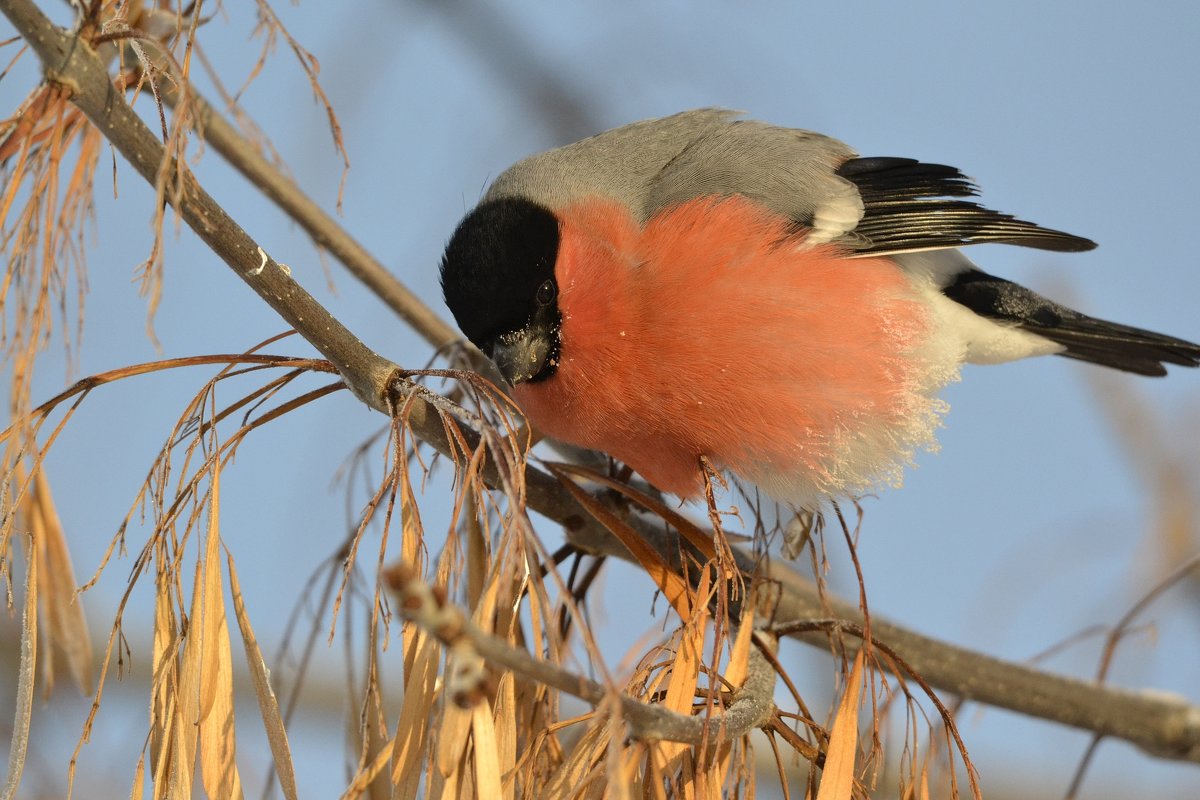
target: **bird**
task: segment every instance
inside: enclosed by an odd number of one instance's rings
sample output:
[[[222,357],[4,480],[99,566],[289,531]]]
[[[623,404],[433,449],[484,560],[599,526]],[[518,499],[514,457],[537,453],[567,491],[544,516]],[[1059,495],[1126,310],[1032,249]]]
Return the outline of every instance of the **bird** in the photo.
[[[1063,252],[1090,251],[1094,241],[988,209],[974,200],[979,188],[956,167],[899,157],[862,157],[839,140],[814,132],[769,124],[711,107],[629,124],[523,159],[498,175],[453,231],[440,264],[440,280],[446,304],[464,335],[494,363],[528,421],[546,437],[609,454],[661,491],[690,501],[704,492],[708,467],[754,485],[776,500],[812,511],[837,498],[856,498],[899,483],[919,451],[936,449],[936,432],[948,407],[939,395],[967,363],[992,364],[1050,353],[1148,377],[1166,374],[1166,365],[1200,366],[1200,344],[1087,316],[974,266],[960,248],[988,242]]]

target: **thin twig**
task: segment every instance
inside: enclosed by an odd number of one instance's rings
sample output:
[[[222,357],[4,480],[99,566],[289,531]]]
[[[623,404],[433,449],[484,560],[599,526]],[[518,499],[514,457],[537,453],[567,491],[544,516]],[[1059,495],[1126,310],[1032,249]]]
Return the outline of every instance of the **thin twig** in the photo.
[[[1200,556],[1187,561],[1141,597],[1120,619],[1107,636],[1096,679],[1101,684],[1106,680],[1118,645],[1128,633],[1134,621],[1154,602],[1165,592],[1195,572],[1200,571]],[[1092,760],[1104,735],[1098,731],[1094,735],[1073,776],[1071,783],[1065,796],[1065,800],[1072,800],[1077,796]]]

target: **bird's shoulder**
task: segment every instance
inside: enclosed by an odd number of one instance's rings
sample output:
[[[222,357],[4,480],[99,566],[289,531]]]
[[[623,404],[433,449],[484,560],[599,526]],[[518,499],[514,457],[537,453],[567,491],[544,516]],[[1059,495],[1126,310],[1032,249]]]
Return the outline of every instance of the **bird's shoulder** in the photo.
[[[744,195],[798,221],[808,220],[820,204],[842,197],[861,214],[854,187],[834,174],[838,165],[855,154],[848,146],[830,137],[811,131],[781,127],[740,117],[738,112],[715,108],[703,108],[620,126],[580,141],[525,158],[495,178],[484,199],[520,196],[555,209],[588,196],[603,195],[623,204],[642,222],[658,211],[698,197]]]

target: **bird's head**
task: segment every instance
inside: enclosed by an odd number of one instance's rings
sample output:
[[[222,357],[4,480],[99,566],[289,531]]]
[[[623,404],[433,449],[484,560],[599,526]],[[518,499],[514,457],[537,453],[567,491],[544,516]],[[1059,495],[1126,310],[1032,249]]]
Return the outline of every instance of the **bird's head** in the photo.
[[[462,220],[449,241],[441,264],[441,280],[445,301],[463,332],[496,366],[510,385],[539,381],[553,376],[558,364],[562,317],[559,308],[555,267],[560,241],[559,222],[552,212],[526,199],[505,198],[481,203]]]

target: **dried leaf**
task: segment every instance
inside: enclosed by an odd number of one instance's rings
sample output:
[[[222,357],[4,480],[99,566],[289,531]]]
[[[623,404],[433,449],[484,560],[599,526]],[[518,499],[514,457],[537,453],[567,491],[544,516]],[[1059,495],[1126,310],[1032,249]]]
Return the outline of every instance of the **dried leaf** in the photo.
[[[199,733],[201,778],[208,796],[215,798],[242,798],[242,789],[235,759],[236,744],[231,653],[221,575],[219,517],[219,457],[214,462],[209,522],[204,559],[204,574],[203,619],[201,623],[202,660],[200,682]]]
[[[679,780],[682,791],[680,794],[683,800],[696,800],[697,796],[697,791],[695,767],[694,759],[690,757],[680,759],[680,771]]]
[[[645,790],[643,795],[646,800],[667,800],[664,776],[660,765],[665,762],[655,745],[651,744],[647,746],[645,759],[646,777],[644,782]]]
[[[474,774],[477,796],[497,799],[511,795],[511,790],[507,795],[502,792],[501,774],[495,728],[491,710],[487,702],[480,702],[475,705],[472,712],[471,723],[474,763]]]
[[[607,754],[611,736],[614,732],[612,725],[598,720],[598,724],[586,731],[571,749],[568,756],[561,764],[557,771],[548,782],[542,794],[546,797],[571,797],[586,784],[589,774],[597,763],[601,763]]]
[[[734,687],[741,687],[745,681],[748,673],[750,649],[752,645],[754,626],[754,607],[749,603],[743,613],[724,677]],[[734,742],[726,742],[718,749],[717,754],[705,771],[704,784],[707,791],[715,796],[719,796],[720,790],[729,774],[733,761]]]
[[[156,549],[155,604],[155,621],[153,639],[152,668],[153,681],[150,713],[151,727],[150,743],[151,773],[155,780],[165,786],[166,782],[162,767],[167,761],[166,748],[170,747],[174,723],[172,717],[177,692],[179,675],[177,622],[172,589],[170,558],[159,545]]]
[[[145,752],[143,751],[140,756],[135,769],[135,773],[130,796],[131,800],[143,800],[144,796],[145,762]]]
[[[28,143],[33,143],[44,138],[63,104],[65,92],[62,87],[47,83],[37,88],[21,102],[15,111],[4,124],[4,128],[0,133],[0,161],[6,161]],[[5,215],[0,215],[1,225]]]
[[[234,609],[246,653],[246,657],[278,778],[283,796],[289,800],[296,800],[298,794],[293,764],[286,730],[280,712],[278,701],[270,683],[269,673],[249,620],[232,556],[227,556],[227,563]]]
[[[637,797],[648,798],[652,796],[652,788],[649,783],[649,777],[643,768],[646,761],[647,748],[642,744],[639,743],[625,746],[620,753],[621,762],[619,768],[619,774],[625,797]],[[660,786],[655,788],[661,793],[665,791]],[[614,792],[613,800],[618,796]]]
[[[731,685],[740,687],[746,679],[748,670],[750,649],[752,645],[754,626],[754,609],[752,605],[748,605],[743,611],[739,626],[738,633],[731,651],[728,667],[725,672],[725,678]]]
[[[411,486],[403,485],[400,499],[402,528],[400,561],[409,565],[420,574],[423,562],[421,545],[422,535],[419,518],[410,494]],[[404,679],[406,686],[412,671],[412,665],[417,651],[415,644],[417,633],[417,626],[409,620],[403,624],[401,636],[404,665]]]
[[[857,654],[832,726],[823,772],[816,800],[849,800],[853,797],[858,738],[858,720],[862,682],[864,652],[861,648]]]
[[[90,635],[81,603],[75,592],[76,583],[69,551],[44,470],[40,468],[35,472],[33,490],[29,496],[28,519],[38,551],[42,568],[39,572],[39,596],[42,613],[40,630],[46,647],[42,664],[44,695],[49,696],[55,682],[56,669],[64,665],[83,695],[90,695],[92,690],[92,652]]]
[[[552,472],[574,475],[599,484],[631,500],[661,519],[678,532],[708,560],[717,557],[711,529],[703,529],[658,498],[649,495],[626,483],[583,466],[567,463],[550,464]]]
[[[678,632],[675,653],[669,668],[670,673],[663,706],[669,710],[686,715],[691,715],[703,659],[703,649],[708,616],[707,607],[698,603],[696,613]],[[691,746],[676,742],[659,742],[653,749],[661,770],[668,776],[675,774],[680,768],[686,754],[690,754]],[[706,568],[703,573],[696,595],[702,597],[706,596],[710,588],[712,572]]]
[[[201,669],[203,654],[202,629],[204,586],[202,557],[197,557],[192,599],[179,676],[178,690],[172,699],[175,705],[172,721],[170,773],[165,781],[160,773],[156,785],[156,797],[161,787],[166,786],[171,798],[191,796],[199,730]]]
[[[692,616],[692,604],[690,590],[683,578],[670,568],[658,553],[645,540],[641,535],[566,476],[566,471],[554,464],[548,466],[563,485],[582,506],[629,550],[658,587],[679,616],[686,621]]]
[[[498,683],[496,693],[496,702],[493,717],[495,721],[497,748],[501,776],[511,776],[516,765],[517,753],[517,720],[515,682],[513,673],[505,671]],[[513,785],[510,779],[506,796],[513,793]]]
[[[342,800],[354,800],[360,797],[373,787],[376,779],[382,774],[384,769],[392,758],[396,741],[394,737],[378,749],[371,761],[361,770],[341,796]]]
[[[32,712],[36,671],[36,656],[38,628],[37,610],[38,590],[38,559],[36,543],[30,541],[26,549],[27,563],[25,586],[25,605],[23,613],[19,673],[7,776],[0,794],[0,800],[13,800],[19,785],[23,771],[28,744]]]
[[[435,639],[426,631],[418,629],[414,641],[415,652],[397,724],[393,748],[392,783],[395,788],[394,798],[416,798],[428,743],[429,729],[429,716],[434,706],[439,655],[439,648]]]
[[[682,627],[679,633],[677,647],[670,668],[671,675],[668,684],[664,705],[667,709],[690,716],[703,658],[703,648],[707,623],[709,614],[705,606],[699,605],[693,618]],[[707,594],[711,580],[711,570],[705,570],[696,594],[701,597]]]
[[[168,698],[164,716],[170,723],[163,741],[163,745],[156,760],[152,765],[153,787],[153,797],[157,800],[168,797],[172,785],[171,770],[174,763],[176,745],[174,740],[178,727],[176,719],[177,695],[172,695]]]
[[[469,491],[465,494],[462,511],[461,534],[465,539],[465,545],[467,575],[466,601],[468,609],[474,609],[478,607],[484,584],[491,567],[489,540],[479,520],[474,494]]]
[[[459,768],[468,744],[472,711],[447,702],[443,704],[441,723],[437,726],[438,734],[436,761],[437,770],[446,777]]]

